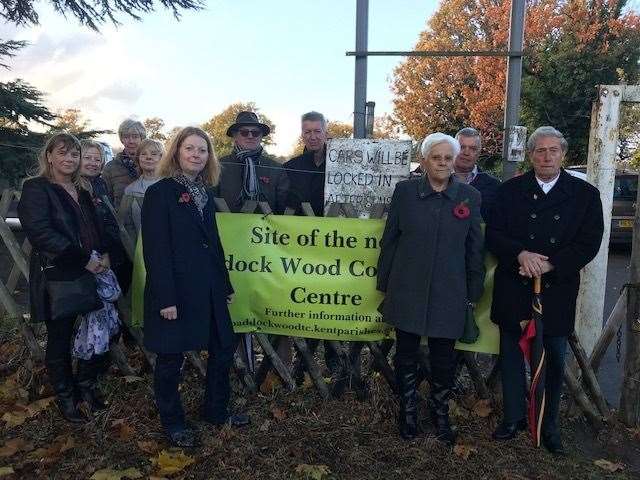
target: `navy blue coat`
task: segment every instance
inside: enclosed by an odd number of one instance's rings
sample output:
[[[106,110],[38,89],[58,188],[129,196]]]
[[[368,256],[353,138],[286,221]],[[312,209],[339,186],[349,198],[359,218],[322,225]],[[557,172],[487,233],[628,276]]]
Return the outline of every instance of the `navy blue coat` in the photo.
[[[489,219],[494,207],[498,189],[501,183],[499,179],[479,169],[478,168],[478,173],[470,184],[480,192],[482,201],[481,208],[481,214],[485,223],[488,223]]]
[[[142,229],[144,256],[147,275],[144,296],[144,342],[147,349],[157,353],[178,353],[191,350],[203,350],[208,348],[210,331],[217,331],[217,343],[222,346],[230,346],[235,340],[232,325],[225,298],[233,291],[224,262],[224,254],[217,230],[212,191],[201,218],[193,200],[186,202],[179,201],[186,189],[172,178],[166,178],[149,187],[146,192],[142,215]],[[167,320],[161,317],[160,310],[173,305],[177,306],[177,320]]]
[[[505,330],[520,332],[520,322],[531,317],[532,291],[532,281],[518,274],[519,265],[517,257],[521,251],[526,250],[548,256],[554,270],[542,276],[542,297],[544,334],[551,336],[566,336],[573,332],[576,304],[580,281],[580,270],[594,258],[600,247],[604,228],[602,208],[599,192],[594,186],[562,170],[555,186],[545,195],[537,182],[533,171],[509,180],[499,187],[494,210],[486,229],[487,248],[499,259],[495,273],[491,319]]]

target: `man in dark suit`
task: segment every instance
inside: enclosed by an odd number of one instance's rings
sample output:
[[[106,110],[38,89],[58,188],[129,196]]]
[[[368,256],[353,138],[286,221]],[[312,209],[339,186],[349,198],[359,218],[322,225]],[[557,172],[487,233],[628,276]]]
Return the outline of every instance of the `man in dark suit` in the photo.
[[[467,127],[458,131],[455,137],[458,141],[460,145],[460,152],[457,156],[454,162],[454,171],[456,176],[459,180],[472,186],[480,192],[482,199],[481,214],[486,223],[494,205],[498,187],[500,186],[500,180],[493,176],[479,169],[477,164],[481,150],[481,137],[479,131],[473,128]]]
[[[580,270],[594,258],[600,248],[603,232],[602,206],[598,190],[587,182],[569,175],[561,167],[568,145],[562,134],[552,127],[546,126],[537,129],[529,138],[526,148],[534,169],[503,184],[498,189],[495,207],[487,227],[486,236],[487,248],[499,258],[495,274],[491,318],[500,328],[500,347],[504,408],[504,419],[492,435],[495,440],[506,440],[515,437],[520,430],[526,429],[525,375],[523,355],[518,344],[521,333],[521,321],[531,318],[532,292],[532,279],[539,276],[542,280],[543,338],[546,355],[546,374],[545,383],[546,403],[542,427],[542,443],[553,454],[564,454],[558,426],[558,417],[567,339],[574,329],[576,300],[580,282]]]
[[[224,198],[231,211],[238,213],[247,200],[266,201],[269,205],[273,212],[280,214],[284,212],[288,187],[287,175],[281,165],[265,153],[262,146],[262,139],[270,133],[270,126],[260,122],[255,112],[242,111],[237,115],[235,123],[228,128],[226,134],[234,139],[234,147],[232,153],[220,159],[222,170],[219,184],[216,190],[216,195]]]

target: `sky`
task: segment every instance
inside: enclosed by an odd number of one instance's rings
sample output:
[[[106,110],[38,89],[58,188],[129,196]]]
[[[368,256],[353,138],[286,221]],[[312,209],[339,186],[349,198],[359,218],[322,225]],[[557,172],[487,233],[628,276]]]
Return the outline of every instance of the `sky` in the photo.
[[[353,123],[354,58],[345,56],[345,52],[355,50],[355,0],[207,0],[205,11],[183,13],[180,21],[161,8],[137,21],[120,14],[121,27],[105,26],[97,34],[71,18],[65,19],[42,1],[38,9],[41,26],[22,28],[0,24],[0,39],[28,40],[29,44],[10,62],[11,70],[0,70],[0,82],[20,77],[47,94],[45,104],[54,111],[75,107],[81,110],[93,129],[117,129],[119,122],[128,117],[140,119],[159,117],[164,120],[168,130],[176,126],[195,125],[203,123],[232,103],[253,101],[276,125],[275,144],[268,149],[276,155],[289,155],[298,137],[300,114],[310,110],[322,111],[328,119]],[[369,0],[369,50],[411,50],[437,5],[436,0]],[[376,116],[392,112],[391,76],[401,57],[373,57],[368,60],[368,100],[376,101]],[[115,146],[118,142],[116,136],[104,137]]]

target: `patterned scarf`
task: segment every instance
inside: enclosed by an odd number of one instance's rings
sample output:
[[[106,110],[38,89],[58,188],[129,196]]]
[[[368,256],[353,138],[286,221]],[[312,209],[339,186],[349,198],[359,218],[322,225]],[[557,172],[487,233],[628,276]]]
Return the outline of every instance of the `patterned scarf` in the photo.
[[[260,188],[255,168],[255,160],[259,159],[262,153],[262,146],[254,150],[243,150],[235,143],[233,151],[237,159],[244,164],[243,171],[243,187],[240,196],[242,200],[258,200],[260,196]]]
[[[123,165],[126,169],[129,176],[133,179],[137,179],[140,175],[134,159],[128,155],[124,151],[119,154],[119,159]]]
[[[206,187],[202,181],[201,175],[198,175],[194,181],[185,176],[180,170],[173,175],[175,181],[184,186],[189,194],[193,199],[197,208],[201,218],[203,218],[203,211],[208,201],[208,195],[206,191]]]

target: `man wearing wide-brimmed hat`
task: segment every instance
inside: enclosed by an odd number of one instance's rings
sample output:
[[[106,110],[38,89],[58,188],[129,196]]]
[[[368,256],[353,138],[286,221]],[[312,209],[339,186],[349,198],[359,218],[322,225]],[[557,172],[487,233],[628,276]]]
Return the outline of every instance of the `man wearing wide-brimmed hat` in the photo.
[[[224,198],[232,212],[238,212],[247,200],[267,201],[274,213],[284,213],[288,187],[287,176],[282,166],[266,154],[262,147],[262,139],[270,134],[270,126],[260,122],[255,112],[243,111],[238,113],[235,123],[228,128],[226,134],[234,139],[233,153],[220,159],[222,167],[222,172],[217,192],[220,197]]]

